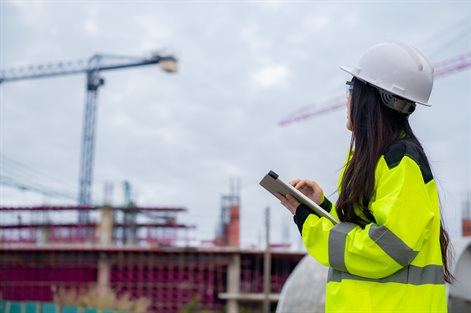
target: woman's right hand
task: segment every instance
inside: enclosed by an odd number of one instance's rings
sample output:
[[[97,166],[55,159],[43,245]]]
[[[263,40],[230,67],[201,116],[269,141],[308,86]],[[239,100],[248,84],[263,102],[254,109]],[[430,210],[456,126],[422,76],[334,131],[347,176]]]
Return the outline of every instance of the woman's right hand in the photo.
[[[313,180],[303,179],[304,180],[298,179],[296,179],[292,181],[291,180],[290,184],[316,203],[320,205],[324,200],[324,193],[321,187]]]

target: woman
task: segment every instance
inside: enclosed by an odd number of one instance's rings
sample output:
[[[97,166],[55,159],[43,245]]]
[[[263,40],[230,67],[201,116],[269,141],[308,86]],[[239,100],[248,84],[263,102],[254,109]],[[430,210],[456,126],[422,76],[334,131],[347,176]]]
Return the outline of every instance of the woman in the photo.
[[[414,48],[398,43],[385,43],[370,47],[354,69],[342,68],[354,77],[347,84],[347,127],[352,133],[349,155],[339,180],[339,196],[335,206],[326,198],[321,188],[315,181],[296,179],[290,183],[339,219],[341,223],[334,225],[328,220],[318,216],[291,196],[277,195],[283,205],[292,212],[309,254],[322,264],[330,267],[326,286],[326,312],[447,312],[445,281],[450,282],[453,278],[448,268],[447,257],[448,236],[441,221],[438,193],[425,153],[409,124],[408,117],[415,109],[416,103],[426,105],[433,87],[433,69],[425,57]]]

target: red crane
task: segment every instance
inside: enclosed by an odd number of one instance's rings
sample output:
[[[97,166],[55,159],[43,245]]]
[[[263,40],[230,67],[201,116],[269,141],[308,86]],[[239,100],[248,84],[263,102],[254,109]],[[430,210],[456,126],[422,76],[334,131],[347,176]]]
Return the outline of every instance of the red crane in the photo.
[[[292,123],[297,122],[316,116],[340,109],[345,107],[345,96],[340,96],[331,98],[321,103],[318,103],[300,108],[278,122],[279,125],[284,126]],[[434,65],[434,78],[441,78],[466,69],[471,67],[471,51],[439,62]]]

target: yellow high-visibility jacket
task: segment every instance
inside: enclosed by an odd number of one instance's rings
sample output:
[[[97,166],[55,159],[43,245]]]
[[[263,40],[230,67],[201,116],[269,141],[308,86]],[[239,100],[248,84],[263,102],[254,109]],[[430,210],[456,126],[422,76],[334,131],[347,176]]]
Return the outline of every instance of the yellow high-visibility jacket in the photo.
[[[447,308],[440,240],[440,215],[438,193],[431,171],[420,149],[406,140],[401,140],[389,148],[387,153],[381,156],[377,164],[375,174],[375,192],[368,206],[376,220],[363,228],[353,223],[343,222],[334,226],[328,219],[319,217],[302,204],[298,207],[294,219],[300,230],[304,244],[309,254],[322,264],[329,267],[326,290],[326,312],[446,312]],[[326,197],[321,206],[337,218],[336,209]]]

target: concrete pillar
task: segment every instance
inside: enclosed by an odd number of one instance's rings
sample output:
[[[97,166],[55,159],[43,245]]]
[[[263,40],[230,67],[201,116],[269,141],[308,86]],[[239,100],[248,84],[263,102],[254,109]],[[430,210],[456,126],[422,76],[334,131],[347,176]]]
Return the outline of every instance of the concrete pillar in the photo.
[[[240,286],[241,266],[240,253],[234,253],[234,254],[228,268],[227,291],[228,294],[233,295],[238,295],[240,291]],[[239,313],[239,304],[237,299],[229,299],[227,302],[227,313]]]
[[[99,228],[99,241],[101,245],[108,245],[112,244],[113,224],[113,209],[110,207],[102,207],[101,209],[100,207],[101,220]]]
[[[137,245],[138,243],[137,233],[136,220],[136,213],[134,212],[128,212],[128,217],[126,220],[126,224],[127,224],[125,229],[126,239],[126,244],[129,245]]]
[[[268,206],[266,209],[266,246],[264,254],[264,261],[263,284],[263,289],[264,297],[262,307],[262,313],[270,313],[270,305],[271,283],[271,262],[270,239],[270,209]]]
[[[97,282],[99,293],[104,296],[106,294],[110,287],[110,279],[111,265],[109,260],[106,254],[105,253],[101,253],[99,258],[98,265],[98,280]]]
[[[41,226],[39,230],[39,235],[37,240],[37,244],[41,245],[46,244],[49,242],[49,226],[45,225],[46,226]]]
[[[99,227],[99,241],[101,245],[112,245],[113,223],[113,209],[110,207],[100,207],[101,221]],[[99,257],[98,266],[97,284],[100,295],[104,296],[109,289],[110,283],[110,276],[111,266],[108,258],[105,253],[101,253]]]

